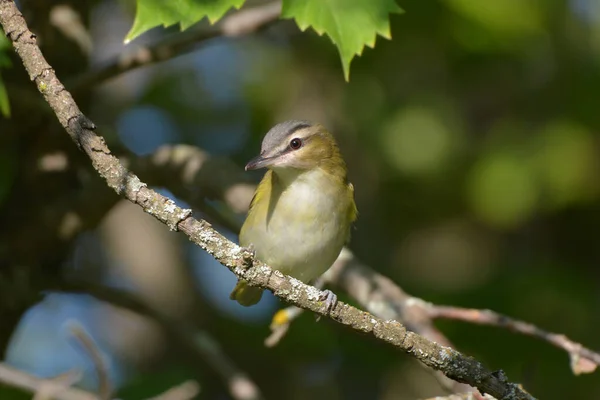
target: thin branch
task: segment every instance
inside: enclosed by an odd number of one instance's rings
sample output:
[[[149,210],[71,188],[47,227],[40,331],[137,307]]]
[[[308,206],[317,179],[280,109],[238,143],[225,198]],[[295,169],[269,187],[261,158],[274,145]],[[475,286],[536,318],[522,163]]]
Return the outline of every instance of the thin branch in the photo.
[[[181,209],[171,200],[151,190],[113,156],[102,138],[94,133],[95,126],[80,110],[43,56],[31,32],[13,0],[0,0],[0,23],[11,41],[27,72],[57,116],[58,120],[82,151],[90,157],[94,168],[113,190],[140,207],[173,230],[180,230],[193,242],[210,254],[239,278],[245,280],[252,286],[270,290],[279,298],[291,304],[332,319],[340,324],[386,343],[408,354],[430,367],[444,372],[449,378],[477,387],[481,393],[488,393],[499,399],[509,400],[526,399],[535,399],[518,385],[510,382],[502,371],[491,372],[474,359],[463,355],[454,349],[437,344],[409,331],[397,321],[383,319],[339,301],[331,311],[320,299],[323,293],[317,289],[272,269],[261,261],[255,260],[250,252],[228,240],[209,225],[206,221],[193,219],[190,210]]]
[[[504,328],[514,332],[540,339],[549,343],[567,352],[570,357],[572,371],[576,375],[594,372],[600,363],[600,354],[573,341],[564,335],[553,333],[543,330],[532,324],[522,321],[517,320],[490,310],[485,310],[471,309],[449,306],[442,306],[424,302],[421,305],[432,319],[447,319],[463,321],[476,324],[492,326]]]
[[[482,397],[475,393],[462,393],[458,394],[454,394],[447,396],[441,396],[425,399],[426,400],[494,400],[493,398],[487,395],[486,395]]]
[[[18,370],[3,363],[0,363],[0,382],[7,385],[14,387],[36,394],[37,399],[46,399],[50,398],[58,400],[100,400],[98,396],[83,390],[70,386],[75,383],[71,376],[64,380],[64,374],[54,379],[46,379],[38,378]]]
[[[52,382],[59,384],[64,388],[73,386],[74,385],[81,380],[82,372],[79,370],[74,369],[65,373],[52,378],[51,379]],[[35,393],[32,400],[52,400],[54,397],[54,392],[56,391],[56,387],[49,386],[43,383]]]
[[[163,393],[157,396],[147,399],[148,400],[190,400],[195,398],[199,394],[200,390],[200,386],[196,381],[190,380],[182,383],[169,389]]]
[[[80,380],[81,376],[81,371],[71,371],[53,378],[45,379],[36,377],[12,367],[4,363],[0,363],[0,383],[26,391],[34,394],[33,400],[103,400],[97,395],[72,386]],[[159,395],[146,400],[190,400],[196,396],[199,391],[199,385],[193,381],[188,381],[171,388]]]
[[[68,321],[68,330],[79,343],[89,356],[93,363],[98,377],[98,394],[101,400],[110,400],[112,392],[109,375],[108,368],[101,351],[91,336],[79,322],[75,321]]]
[[[277,20],[281,12],[281,3],[277,1],[253,8],[243,9],[226,17],[218,24],[207,29],[193,29],[167,37],[149,46],[141,46],[131,53],[123,53],[115,58],[67,83],[67,87],[74,93],[89,89],[103,82],[134,69],[170,59],[194,50],[200,45],[211,39],[218,37],[238,37],[252,33],[264,28]]]
[[[53,7],[50,11],[49,17],[50,23],[56,27],[61,33],[78,45],[83,53],[87,55],[91,53],[93,45],[91,36],[77,11],[69,5],[60,4]]]

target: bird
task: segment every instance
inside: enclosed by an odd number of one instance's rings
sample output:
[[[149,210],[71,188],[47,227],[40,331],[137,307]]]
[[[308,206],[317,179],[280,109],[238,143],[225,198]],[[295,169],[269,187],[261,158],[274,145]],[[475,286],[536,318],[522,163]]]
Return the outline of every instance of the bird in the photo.
[[[290,120],[276,125],[269,130],[262,141],[260,154],[247,163],[245,171],[268,168],[255,192],[250,204],[249,211],[240,231],[239,242],[241,246],[250,250],[254,256],[276,270],[306,283],[311,283],[329,269],[350,239],[351,228],[358,215],[354,197],[354,187],[347,179],[347,167],[333,135],[323,125],[303,120]],[[229,297],[243,306],[252,306],[259,302],[264,289],[250,286],[240,278]],[[320,300],[325,300],[328,312],[337,304],[337,296],[327,289]]]

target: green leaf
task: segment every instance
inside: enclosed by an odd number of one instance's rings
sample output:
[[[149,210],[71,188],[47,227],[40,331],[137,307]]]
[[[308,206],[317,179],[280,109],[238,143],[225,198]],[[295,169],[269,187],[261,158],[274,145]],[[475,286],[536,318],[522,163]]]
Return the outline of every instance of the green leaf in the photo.
[[[9,47],[10,49],[10,42],[6,36],[4,35],[4,31],[2,30],[0,30],[1,33],[2,31],[2,35],[0,35],[0,51],[3,51],[8,49]]]
[[[182,30],[185,30],[206,16],[212,25],[217,21],[232,7],[238,9],[244,4],[245,0],[163,0],[137,0],[137,7],[136,14],[133,26],[127,35],[125,41],[127,43],[150,29],[160,25],[167,27],[179,23]]]
[[[7,36],[0,35],[0,68],[4,68],[12,66],[11,65],[11,61],[8,52],[11,47],[11,45],[9,41],[6,37]],[[0,33],[3,33],[2,29],[1,31],[0,29]]]
[[[8,97],[8,94],[4,85],[1,75],[0,76],[0,114],[7,118],[10,117],[10,105]]]
[[[391,39],[389,18],[389,13],[400,13],[404,11],[392,0],[283,0],[282,18],[294,18],[302,32],[310,26],[320,35],[327,34],[337,47],[341,57],[345,80],[348,81],[350,64],[355,55],[361,55],[365,45],[373,48],[378,34],[387,39]]]
[[[7,68],[11,66],[11,61],[9,57],[8,52],[11,47],[11,43],[5,35],[0,35],[0,68]],[[10,117],[10,105],[6,88],[0,74],[0,114],[7,118]],[[4,33],[0,28],[0,33]]]

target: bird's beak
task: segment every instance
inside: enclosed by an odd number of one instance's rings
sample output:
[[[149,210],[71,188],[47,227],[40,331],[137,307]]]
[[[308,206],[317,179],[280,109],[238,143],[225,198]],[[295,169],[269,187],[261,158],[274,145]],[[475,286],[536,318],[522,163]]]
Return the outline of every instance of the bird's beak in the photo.
[[[272,161],[277,157],[264,157],[260,155],[251,160],[246,164],[245,169],[247,171],[251,170],[255,170],[267,167],[271,165],[272,165]]]

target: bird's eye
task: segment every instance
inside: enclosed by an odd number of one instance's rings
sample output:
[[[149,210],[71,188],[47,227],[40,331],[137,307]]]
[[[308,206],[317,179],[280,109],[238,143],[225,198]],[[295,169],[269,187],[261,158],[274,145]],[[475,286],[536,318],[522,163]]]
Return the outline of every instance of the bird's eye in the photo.
[[[294,150],[298,150],[302,145],[302,140],[299,138],[295,138],[290,141],[290,148]]]

